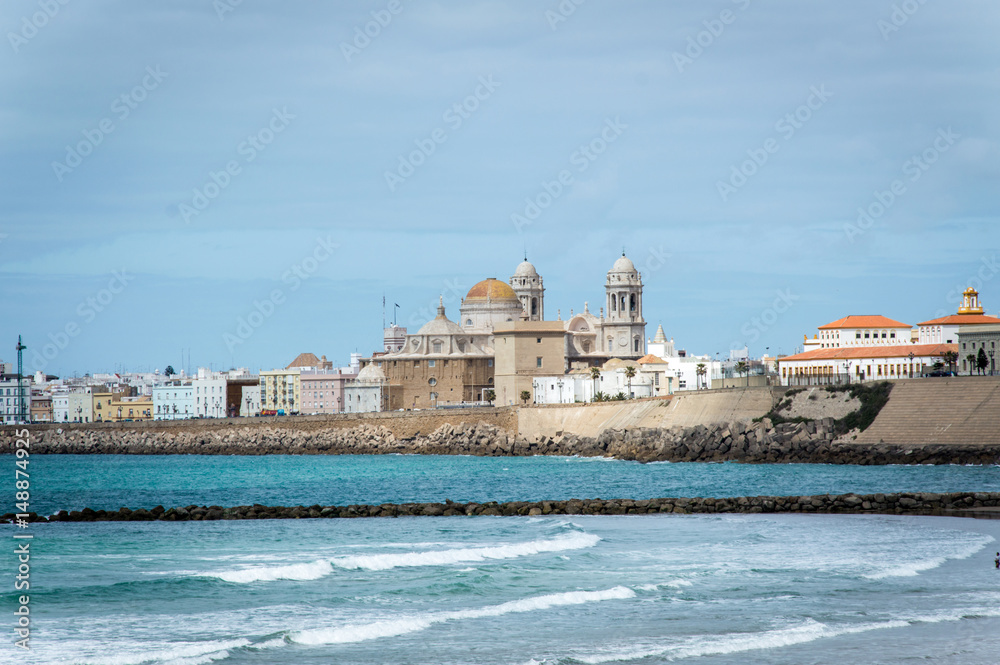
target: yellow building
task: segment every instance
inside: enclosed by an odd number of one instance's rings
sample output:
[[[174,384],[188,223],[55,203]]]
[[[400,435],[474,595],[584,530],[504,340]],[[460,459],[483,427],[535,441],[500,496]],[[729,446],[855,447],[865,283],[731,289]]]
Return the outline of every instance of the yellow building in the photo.
[[[91,397],[93,406],[93,422],[102,422],[143,421],[153,420],[153,405],[151,396],[138,399],[125,398],[123,393],[93,393]]]
[[[300,410],[301,381],[300,374],[301,370],[297,367],[265,371],[259,372],[259,377],[261,393],[260,402],[262,411],[283,411],[287,416]]]

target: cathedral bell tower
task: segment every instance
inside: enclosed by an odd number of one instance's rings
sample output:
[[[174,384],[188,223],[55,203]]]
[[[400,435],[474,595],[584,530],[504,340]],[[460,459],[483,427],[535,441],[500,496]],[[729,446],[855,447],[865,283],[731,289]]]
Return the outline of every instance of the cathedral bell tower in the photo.
[[[645,354],[645,322],[642,315],[642,287],[641,276],[632,262],[623,253],[607,274],[606,289],[606,317],[603,321],[603,333],[602,346],[609,357],[630,358],[639,358]]]
[[[544,321],[544,292],[543,281],[533,265],[526,259],[518,265],[514,274],[510,279],[510,285],[516,294],[522,305],[523,311],[523,317],[530,321]]]

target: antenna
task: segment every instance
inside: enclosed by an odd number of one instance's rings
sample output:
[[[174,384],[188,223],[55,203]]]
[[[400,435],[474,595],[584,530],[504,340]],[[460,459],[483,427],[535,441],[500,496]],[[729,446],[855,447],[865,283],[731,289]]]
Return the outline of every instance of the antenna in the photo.
[[[18,423],[26,423],[27,421],[25,390],[23,382],[23,350],[27,348],[22,342],[20,334],[16,348],[18,365],[17,407]]]

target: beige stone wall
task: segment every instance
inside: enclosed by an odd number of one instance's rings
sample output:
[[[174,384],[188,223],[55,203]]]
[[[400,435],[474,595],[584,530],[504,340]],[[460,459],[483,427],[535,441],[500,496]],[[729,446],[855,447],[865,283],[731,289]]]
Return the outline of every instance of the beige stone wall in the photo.
[[[466,358],[424,357],[417,359],[383,359],[382,368],[389,380],[391,409],[423,409],[480,400],[481,390],[493,388],[494,369],[491,365],[493,358]],[[432,393],[437,393],[437,400],[432,400]]]
[[[562,322],[542,321],[520,321],[497,326],[495,330],[496,384],[497,406],[521,405],[520,394],[524,389],[532,393],[532,379],[536,376],[562,375],[566,368],[566,334]],[[541,357],[541,368],[537,365]]]

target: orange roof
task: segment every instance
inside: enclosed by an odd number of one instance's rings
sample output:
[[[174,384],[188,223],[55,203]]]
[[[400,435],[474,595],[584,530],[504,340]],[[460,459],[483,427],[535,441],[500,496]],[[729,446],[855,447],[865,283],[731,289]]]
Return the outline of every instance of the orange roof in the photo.
[[[896,321],[880,315],[851,315],[817,328],[820,330],[832,329],[875,328],[911,328],[910,325]]]
[[[651,364],[655,363],[660,364],[667,364],[667,361],[653,354],[647,354],[635,361],[640,364]]]
[[[316,367],[321,360],[311,353],[300,353],[286,368],[287,369],[307,367]]]
[[[479,301],[502,301],[507,300],[515,302],[520,302],[516,293],[509,285],[494,278],[488,278],[476,284],[467,293],[465,300],[470,302]]]
[[[955,314],[948,316],[939,318],[919,323],[918,326],[941,325],[980,325],[985,324],[1000,325],[1000,318],[997,318],[981,314]]]
[[[848,360],[855,359],[907,357],[911,352],[914,356],[927,357],[938,357],[947,351],[958,351],[957,344],[912,344],[908,345],[851,347],[817,349],[781,358],[780,362],[815,360]]]

